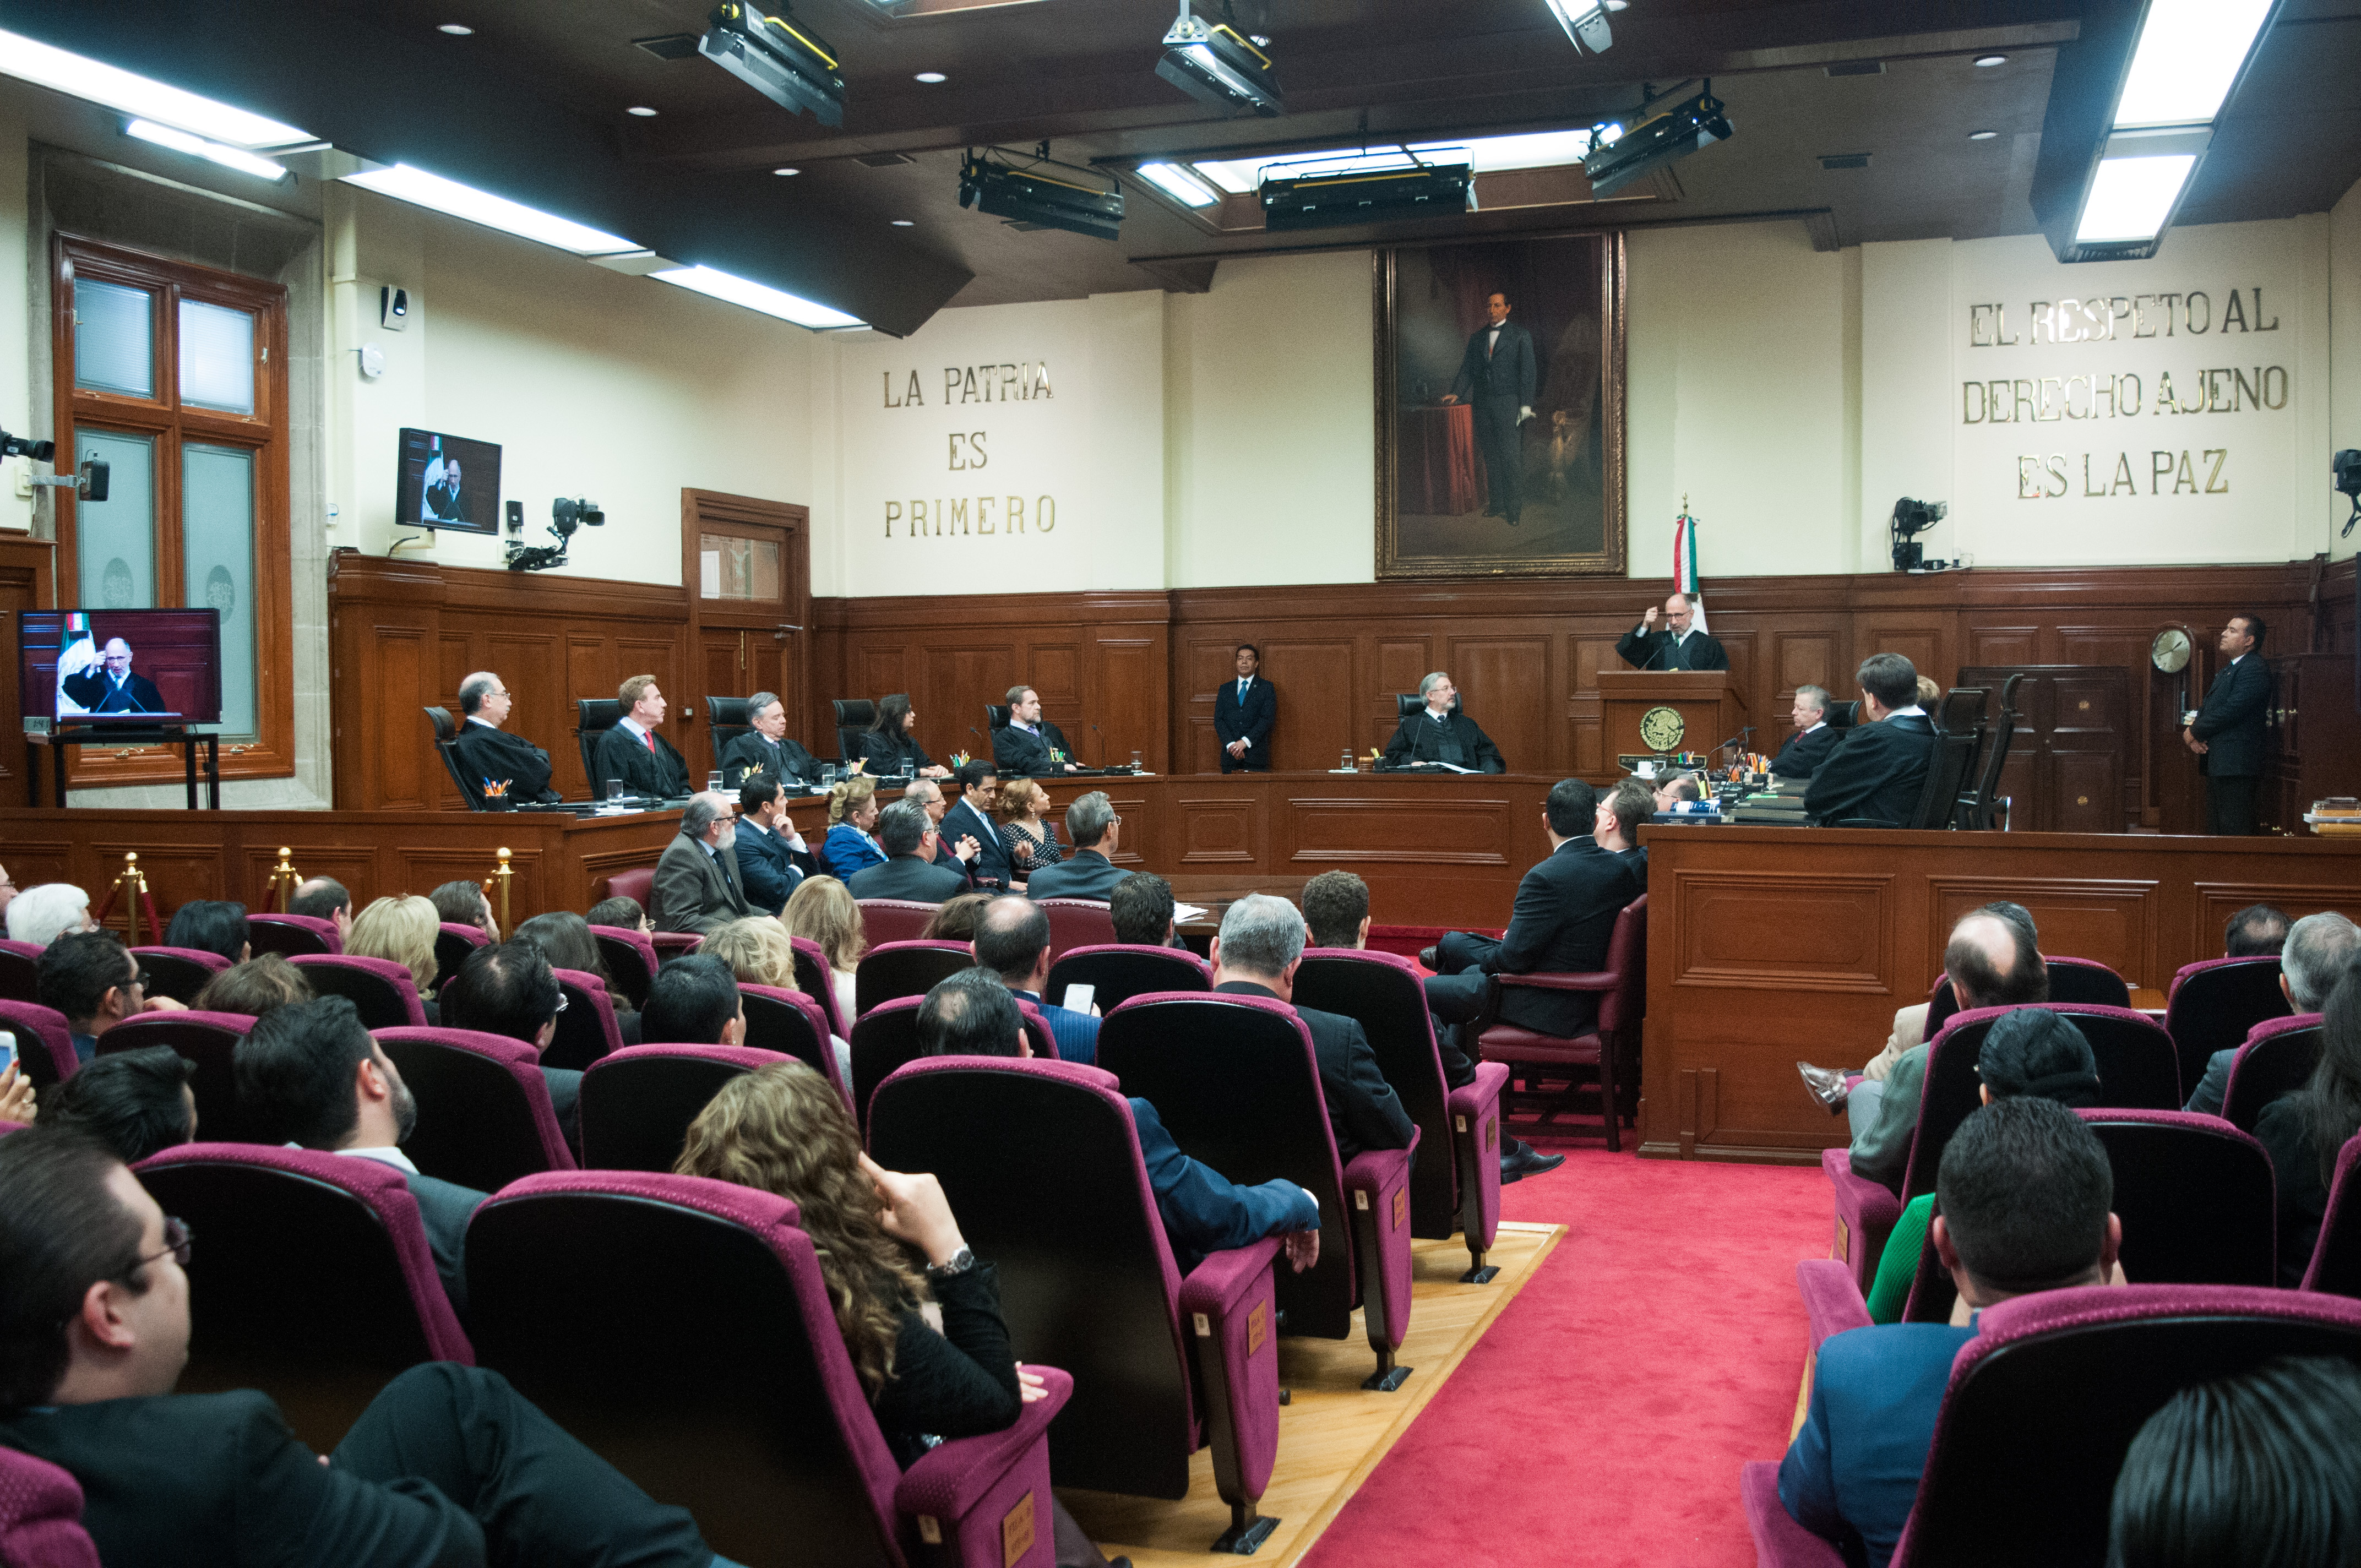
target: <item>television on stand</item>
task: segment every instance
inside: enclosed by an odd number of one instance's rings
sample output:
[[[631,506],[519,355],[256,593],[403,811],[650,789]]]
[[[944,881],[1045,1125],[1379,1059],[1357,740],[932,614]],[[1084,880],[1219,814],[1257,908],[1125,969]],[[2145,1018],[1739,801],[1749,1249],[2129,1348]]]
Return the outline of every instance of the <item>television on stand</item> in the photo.
[[[221,720],[221,638],[219,611],[204,609],[19,610],[19,708],[27,733],[48,733],[61,726],[88,731],[115,729],[130,731],[216,724]]]

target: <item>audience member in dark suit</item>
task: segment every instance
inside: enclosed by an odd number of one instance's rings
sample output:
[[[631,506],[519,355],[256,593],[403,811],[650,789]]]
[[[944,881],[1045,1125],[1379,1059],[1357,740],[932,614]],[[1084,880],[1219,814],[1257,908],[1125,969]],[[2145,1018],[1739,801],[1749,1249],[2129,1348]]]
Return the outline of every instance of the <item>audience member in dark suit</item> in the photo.
[[[994,900],[984,910],[970,946],[977,964],[993,971],[1019,999],[1033,1003],[1049,1027],[1060,1060],[1093,1065],[1101,1018],[1049,1002],[1044,994],[1052,955],[1049,916],[1028,898],[1011,894]]]
[[[2121,1224],[2112,1212],[2113,1179],[2105,1149],[2070,1109],[2045,1098],[2027,1096],[1996,1100],[1968,1117],[1949,1141],[1941,1162],[1931,1236],[1970,1315],[2017,1296],[2108,1282],[2121,1242]],[[1829,1337],[1819,1349],[1805,1421],[1780,1467],[1779,1497],[1795,1521],[1879,1568],[1889,1563],[1915,1499],[1954,1356],[1976,1332],[1972,1314],[1962,1324],[1900,1323],[1856,1329]]]
[[[1002,774],[1009,776],[1040,777],[1078,769],[1060,727],[1042,718],[1042,705],[1037,691],[1027,685],[1011,686],[1005,696],[1010,713],[1010,723],[991,732],[994,762]]]
[[[100,1056],[41,1094],[38,1109],[40,1125],[72,1123],[101,1141],[123,1162],[132,1165],[164,1149],[196,1139],[199,1121],[192,1082],[197,1064],[166,1046],[155,1045]],[[289,974],[302,972],[285,965]]]
[[[1651,820],[1656,806],[1654,794],[1646,784],[1635,778],[1626,778],[1598,800],[1593,836],[1598,846],[1620,859],[1630,871],[1640,894],[1647,892],[1647,850],[1637,843],[1641,828]]]
[[[1806,818],[1814,826],[1835,826],[1850,819],[1868,819],[1890,826],[1905,826],[1915,816],[1938,743],[1934,725],[1919,703],[1917,674],[1908,658],[1883,652],[1863,661],[1857,673],[1863,693],[1860,723],[1850,729],[1813,776],[1805,797]]]
[[[1457,692],[1446,673],[1428,674],[1420,686],[1427,706],[1403,718],[1385,749],[1382,758],[1387,764],[1398,765],[1416,762],[1443,762],[1484,773],[1505,773],[1505,764],[1496,746],[1474,721],[1454,708]]]
[[[804,877],[805,871],[796,863],[798,855],[808,860],[808,848],[786,815],[785,797],[777,781],[763,772],[749,773],[738,791],[739,814],[733,848],[747,903],[761,913],[777,916]]]
[[[960,798],[944,813],[939,835],[955,841],[972,838],[978,849],[969,866],[972,881],[979,890],[1005,890],[1012,885],[1014,872],[1007,849],[1000,838],[994,815],[1000,784],[995,763],[979,757],[961,766],[955,778]]]
[[[376,1160],[400,1170],[417,1201],[435,1266],[455,1309],[465,1315],[464,1240],[467,1220],[488,1195],[420,1173],[401,1147],[414,1129],[418,1113],[414,1098],[346,998],[332,996],[282,1007],[262,1018],[233,1047],[233,1066],[240,1106],[258,1139]]]
[[[1524,327],[1509,320],[1511,304],[1505,293],[1495,291],[1486,300],[1488,323],[1471,334],[1450,390],[1438,400],[1448,405],[1466,396],[1472,398],[1474,433],[1484,464],[1488,503],[1486,516],[1502,516],[1512,528],[1520,523],[1522,502],[1523,463],[1521,425],[1532,416],[1538,367],[1531,336]]]
[[[1772,761],[1771,772],[1776,778],[1810,778],[1826,761],[1845,734],[1827,721],[1829,695],[1824,688],[1807,685],[1796,688],[1791,707],[1791,719],[1795,729]]]
[[[662,854],[653,880],[651,916],[657,931],[705,933],[718,924],[755,913],[745,894],[734,851],[737,829],[727,796],[715,791],[695,795],[683,813],[679,832]]]
[[[2319,1014],[2339,979],[2361,952],[2361,928],[2342,914],[2325,910],[2297,921],[2286,935],[2282,950],[2279,986],[2293,1014]],[[2219,1116],[2224,1109],[2229,1075],[2241,1047],[2233,1046],[2213,1053],[2184,1110]]]
[[[1220,686],[1215,694],[1214,728],[1221,749],[1221,772],[1270,770],[1269,738],[1276,719],[1277,701],[1274,688],[1258,675],[1259,652],[1254,644],[1241,643],[1235,652],[1235,677]]]
[[[620,780],[627,793],[655,799],[676,799],[690,793],[687,766],[678,752],[654,728],[662,723],[668,706],[652,675],[641,674],[623,681],[617,698],[624,712],[617,723],[601,734],[593,753],[598,775],[590,782],[593,799],[607,799],[609,782]]]
[[[923,805],[905,798],[886,806],[879,817],[876,832],[888,859],[854,873],[846,883],[856,899],[895,899],[939,905],[967,891],[970,883],[964,873],[932,863],[937,832]]]
[[[893,694],[879,701],[875,719],[862,737],[868,773],[876,778],[948,776],[950,769],[935,763],[911,733],[916,718],[907,694]]]
[[[503,731],[513,700],[500,676],[489,671],[469,674],[459,686],[458,700],[464,718],[454,742],[455,759],[469,785],[480,789],[485,781],[508,782],[507,798],[519,802],[557,802],[562,796],[551,786],[552,768],[549,753],[522,738]]]
[[[104,646],[101,669],[66,677],[60,685],[63,694],[90,712],[164,712],[168,707],[154,683],[132,671],[133,652],[125,639],[111,637]]]
[[[903,799],[921,805],[937,829],[937,840],[932,863],[957,872],[964,882],[972,881],[971,868],[983,849],[971,831],[955,833],[944,825],[949,806],[940,783],[932,779],[914,779],[904,790]]]
[[[1044,867],[1029,875],[1026,892],[1034,899],[1055,897],[1112,901],[1114,888],[1127,873],[1111,863],[1119,845],[1121,819],[1114,811],[1110,798],[1104,791],[1090,791],[1077,798],[1068,810],[1065,822],[1075,851],[1060,864]]]
[[[2323,1006],[2322,1058],[2304,1088],[2266,1105],[2254,1132],[2271,1157],[2277,1184],[2279,1277],[2283,1286],[2299,1286],[2316,1248],[2339,1154],[2345,1144],[2361,1131],[2361,966],[2348,966]]]
[[[775,694],[760,691],[748,697],[749,731],[733,739],[724,750],[721,761],[726,778],[736,769],[764,773],[775,780],[816,780],[820,775],[818,763],[805,748],[787,735],[783,704]]]
[[[1293,1007],[1312,1037],[1339,1158],[1347,1163],[1366,1150],[1406,1148],[1413,1142],[1414,1127],[1399,1097],[1384,1078],[1360,1024],[1353,1019],[1314,1009]],[[1257,894],[1231,905],[1212,949],[1215,992],[1269,998],[1290,1003],[1294,981],[1309,935],[1301,912],[1285,899]]]
[[[1658,612],[1654,606],[1645,612],[1642,621],[1620,640],[1616,652],[1627,663],[1647,671],[1725,671],[1730,668],[1727,652],[1718,640],[1692,626],[1698,602],[1697,596],[1675,591],[1664,604],[1665,629],[1656,630]]]
[[[563,993],[546,953],[521,927],[518,940],[476,948],[445,991],[444,1003],[447,1026],[500,1036],[545,1050],[555,1037]],[[559,1128],[570,1146],[579,1148],[580,1069],[541,1068]]]
[[[2198,714],[2183,728],[2184,743],[2199,757],[2207,789],[2209,831],[2217,835],[2249,836],[2257,831],[2257,793],[2265,761],[2266,721],[2273,680],[2259,651],[2268,629],[2261,616],[2244,614],[2230,618],[2219,640],[2219,652],[2230,661],[2217,672]]]
[[[1177,905],[1170,883],[1151,872],[1135,872],[1117,880],[1108,900],[1117,943],[1167,947],[1186,950],[1186,943],[1175,933]]]
[[[268,1562],[377,1568],[500,1562],[703,1568],[717,1560],[685,1511],[658,1505],[490,1372],[444,1362],[415,1366],[389,1383],[324,1464],[297,1439],[268,1396],[252,1390],[174,1397],[192,1332],[187,1235],[107,1148],[79,1129],[41,1127],[0,1139],[0,1321],[14,1326],[0,1356],[0,1444],[49,1461],[74,1475],[85,1497],[80,1523],[107,1564],[219,1568]]]

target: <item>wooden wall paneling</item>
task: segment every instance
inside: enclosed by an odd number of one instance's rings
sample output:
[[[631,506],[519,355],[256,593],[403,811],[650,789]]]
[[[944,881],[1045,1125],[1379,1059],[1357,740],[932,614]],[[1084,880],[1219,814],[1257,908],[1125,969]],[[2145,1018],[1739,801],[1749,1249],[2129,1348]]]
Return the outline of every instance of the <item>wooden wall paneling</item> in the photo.
[[[1094,638],[1087,715],[1100,728],[1088,738],[1069,734],[1086,760],[1103,766],[1127,763],[1136,752],[1147,770],[1160,773],[1171,772],[1169,757],[1168,682],[1169,642],[1161,633],[1152,636],[1101,632]]]
[[[1562,726],[1555,723],[1541,697],[1549,690],[1550,643],[1546,635],[1509,637],[1451,637],[1445,641],[1443,664],[1460,691],[1463,709],[1493,740],[1510,769],[1521,772],[1550,772],[1554,756],[1563,754]]]
[[[1250,867],[1261,861],[1268,818],[1257,795],[1241,793],[1207,795],[1182,794],[1174,802],[1178,811],[1179,854],[1172,863],[1176,870],[1194,872],[1228,871]]]
[[[54,598],[54,543],[14,534],[0,534],[0,799],[13,804],[25,798],[25,751],[16,740],[22,733],[22,707],[17,678],[20,651],[17,634],[17,612],[57,608]]]
[[[2114,970],[2132,988],[2161,987],[2170,980],[2169,971],[2158,975],[2162,931],[2159,883],[2147,879],[2077,880],[1938,874],[1928,878],[1931,900],[1927,935],[1930,975],[1942,968],[1942,953],[1951,927],[1962,916],[1984,904],[2004,900],[2020,904],[2033,916],[2044,954],[2090,959]]]
[[[126,852],[136,852],[159,920],[168,926],[172,912],[192,900],[229,898],[223,858],[214,847],[154,843],[132,834],[104,833],[92,836],[85,849],[106,869],[105,878],[80,883],[90,895],[93,917],[114,894],[114,906],[104,925],[126,938],[129,930],[129,894],[114,893],[114,879],[124,868]],[[140,946],[161,945],[162,933],[150,927],[142,910]]]
[[[2033,625],[1990,625],[1971,621],[1963,630],[1963,666],[2015,666],[2048,662],[2040,650],[2040,628]]]
[[[445,771],[432,754],[431,730],[424,751],[415,743],[417,726],[401,724],[406,713],[426,706],[442,684],[439,680],[439,639],[428,630],[379,625],[371,629],[379,686],[384,699],[374,746],[374,765],[366,769],[367,786],[347,809],[430,809],[441,804]],[[413,741],[408,746],[400,743],[405,729]]]
[[[1770,695],[1772,707],[1756,721],[1763,727],[1764,719],[1778,721],[1781,704],[1792,704],[1795,690],[1805,685],[1817,685],[1838,697],[1850,679],[1850,669],[1839,673],[1839,633],[1834,629],[1817,628],[1773,631],[1770,634],[1772,652],[1770,668],[1778,685]]]
[[[2255,904],[2268,904],[2279,909],[2293,921],[2319,912],[2336,912],[2361,924],[2361,887],[2333,888],[2274,881],[2201,882],[2196,883],[2198,898],[2191,912],[2191,928],[2186,937],[2187,949],[2206,957],[2222,956],[2228,922],[2233,915]]]
[[[826,700],[875,700],[888,694],[909,691],[913,683],[905,650],[898,647],[861,649],[853,663],[851,682]],[[825,712],[820,721],[828,722]]]

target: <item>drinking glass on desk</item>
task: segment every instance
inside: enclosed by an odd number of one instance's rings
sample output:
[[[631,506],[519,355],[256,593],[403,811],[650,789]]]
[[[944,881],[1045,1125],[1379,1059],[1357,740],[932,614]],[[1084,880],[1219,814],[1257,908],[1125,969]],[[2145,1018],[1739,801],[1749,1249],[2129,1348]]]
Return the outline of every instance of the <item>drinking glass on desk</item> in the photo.
[[[707,789],[711,792],[720,792],[724,787],[722,772],[719,769],[711,771],[708,774]]]
[[[1339,772],[1357,772],[1354,751],[1349,746],[1343,750]]]
[[[1142,766],[1143,755],[1140,751],[1135,750],[1130,754],[1130,765],[1135,773],[1139,772]]]
[[[620,805],[624,797],[624,783],[619,779],[609,779],[608,783],[608,800],[610,805]]]

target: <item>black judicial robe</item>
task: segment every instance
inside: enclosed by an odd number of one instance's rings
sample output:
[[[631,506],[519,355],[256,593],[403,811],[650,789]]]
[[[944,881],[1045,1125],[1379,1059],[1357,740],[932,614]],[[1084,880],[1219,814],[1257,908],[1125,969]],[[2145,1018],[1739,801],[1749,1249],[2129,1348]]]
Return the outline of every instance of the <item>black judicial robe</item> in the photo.
[[[1898,716],[1846,731],[1844,740],[1815,773],[1805,796],[1806,819],[1814,826],[1834,826],[1851,818],[1873,819],[1889,826],[1903,826],[1913,818],[1938,744],[1932,721],[1922,716]]]
[[[556,802],[562,797],[551,787],[552,764],[549,753],[522,738],[470,719],[463,722],[454,743],[455,759],[470,787],[480,790],[484,780],[510,781],[509,797],[517,802]]]

